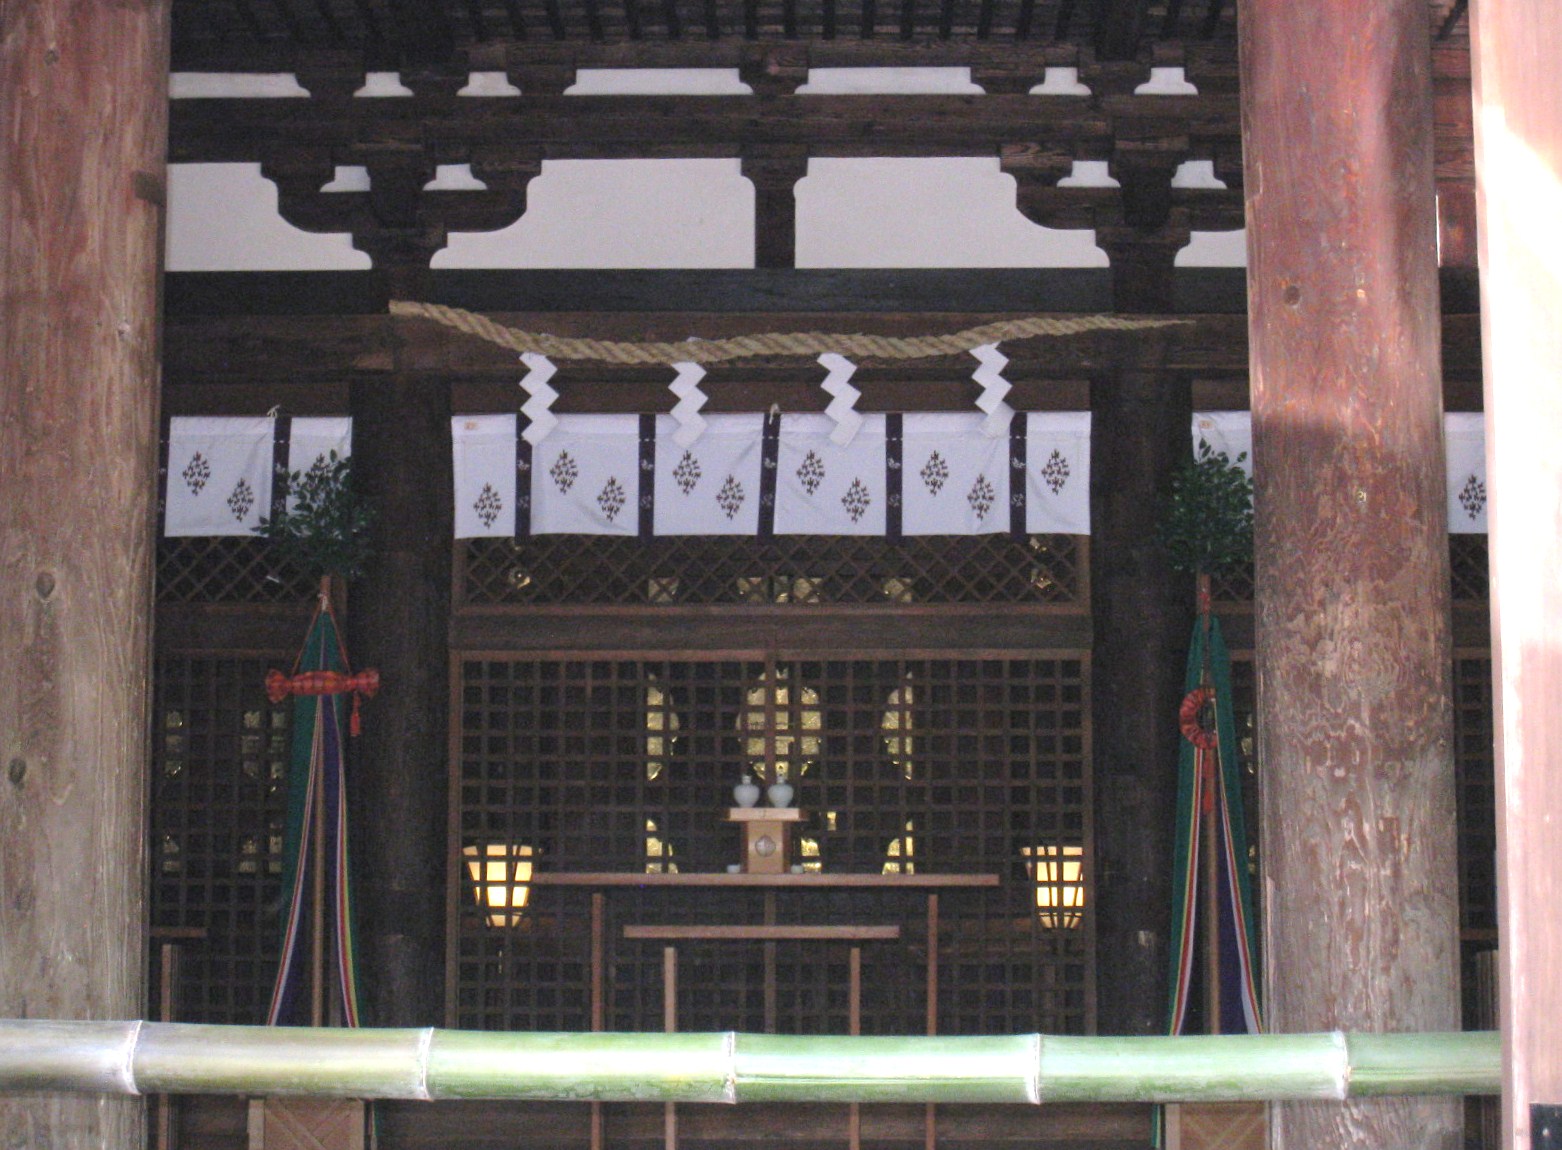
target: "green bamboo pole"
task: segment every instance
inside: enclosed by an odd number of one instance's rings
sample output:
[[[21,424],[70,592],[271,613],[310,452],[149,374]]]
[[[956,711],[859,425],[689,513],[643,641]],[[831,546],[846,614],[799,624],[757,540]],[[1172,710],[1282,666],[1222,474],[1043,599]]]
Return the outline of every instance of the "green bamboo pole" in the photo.
[[[1497,1032],[1157,1037],[875,1037],[628,1033],[514,1033],[421,1029],[346,1029],[23,1020],[0,1022],[0,1092],[203,1093],[413,1099],[504,1099],[668,1102],[1126,1102],[1344,1099],[1353,1096],[1496,1093],[1500,1088],[1500,1044]]]

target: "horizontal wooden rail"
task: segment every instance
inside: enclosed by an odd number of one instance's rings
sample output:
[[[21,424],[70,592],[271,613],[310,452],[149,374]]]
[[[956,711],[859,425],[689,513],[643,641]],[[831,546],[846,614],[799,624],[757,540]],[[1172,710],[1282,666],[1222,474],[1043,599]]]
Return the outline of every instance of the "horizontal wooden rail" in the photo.
[[[1501,1079],[1500,1037],[1497,1032],[1157,1037],[1004,1036],[1000,1037],[885,1037],[619,1033],[517,1033],[419,1029],[340,1029],[114,1022],[0,1020],[0,1092],[196,1093],[414,1099],[502,1099],[667,1102],[945,1102],[990,1103],[1216,1101],[1299,1099],[1337,1100],[1356,1096],[1496,1093]]]
[[[536,872],[531,879],[532,886],[575,886],[596,887],[641,886],[698,887],[702,886],[824,888],[844,887],[911,888],[998,887],[1000,880],[997,874],[895,874],[844,872],[813,872],[772,874],[716,872]]]
[[[630,925],[623,928],[625,939],[652,940],[745,940],[778,941],[800,940],[843,941],[898,940],[902,929],[895,925]]]

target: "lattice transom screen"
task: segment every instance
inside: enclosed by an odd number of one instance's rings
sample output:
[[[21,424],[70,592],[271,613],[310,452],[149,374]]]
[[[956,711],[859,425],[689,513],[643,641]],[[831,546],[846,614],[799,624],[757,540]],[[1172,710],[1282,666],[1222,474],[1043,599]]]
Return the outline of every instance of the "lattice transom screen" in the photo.
[[[970,537],[912,537],[897,541],[876,537],[783,536],[768,540],[736,537],[674,537],[645,540],[607,537],[536,536],[520,540],[482,539],[465,541],[461,549],[462,573],[457,583],[467,603],[577,603],[646,605],[831,603],[872,604],[991,602],[1082,605],[1086,597],[1087,540],[1086,536],[1038,535],[1023,538],[993,535]]]
[[[1082,1031],[1089,1024],[1090,885],[1087,667],[1080,658],[938,659],[684,659],[552,660],[506,657],[462,663],[457,817],[462,846],[525,845],[538,871],[720,871],[741,858],[737,828],[723,819],[741,774],[789,778],[807,819],[794,837],[792,863],[825,872],[994,874],[999,887],[944,891],[940,910],[940,1019],[947,1032]],[[457,1024],[484,1028],[583,1029],[589,1027],[590,892],[578,887],[536,886],[523,914],[496,922],[478,909],[472,882],[462,875],[454,991]],[[801,1033],[846,1031],[846,947],[782,942],[769,951],[717,942],[684,945],[678,1009],[681,1029],[765,1028]],[[924,891],[827,888],[773,892],[768,912],[776,922],[900,924],[903,940],[864,948],[864,1031],[914,1034],[926,1025]],[[642,1030],[661,1026],[660,946],[623,938],[625,924],[758,923],[767,912],[763,891],[657,887],[607,892],[607,1027]]]
[[[281,928],[278,913],[286,778],[290,732],[290,706],[268,704],[262,683],[269,664],[260,658],[169,656],[158,659],[155,689],[151,810],[152,936],[183,940],[178,1018],[190,1021],[255,1024],[263,1021],[276,966]]]
[[[1496,837],[1492,689],[1492,661],[1486,655],[1466,655],[1455,659],[1453,683],[1455,716],[1455,766],[1458,789],[1459,853],[1461,897],[1460,914],[1461,929],[1481,936],[1488,945],[1493,943],[1497,923],[1496,892]]]

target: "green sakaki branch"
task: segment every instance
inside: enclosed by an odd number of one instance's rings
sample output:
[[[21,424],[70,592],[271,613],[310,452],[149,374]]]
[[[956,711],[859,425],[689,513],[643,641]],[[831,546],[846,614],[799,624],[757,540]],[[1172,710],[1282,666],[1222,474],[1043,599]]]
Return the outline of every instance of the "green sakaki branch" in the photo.
[[[513,1033],[426,1029],[279,1028],[161,1023],[0,1020],[0,1092],[197,1093],[409,1099],[499,1099],[667,1102],[973,1102],[988,1103],[1326,1100],[1379,1095],[1496,1093],[1501,1086],[1500,1044],[1497,1032],[1136,1037],[1013,1036],[993,1037],[875,1037],[628,1033]]]

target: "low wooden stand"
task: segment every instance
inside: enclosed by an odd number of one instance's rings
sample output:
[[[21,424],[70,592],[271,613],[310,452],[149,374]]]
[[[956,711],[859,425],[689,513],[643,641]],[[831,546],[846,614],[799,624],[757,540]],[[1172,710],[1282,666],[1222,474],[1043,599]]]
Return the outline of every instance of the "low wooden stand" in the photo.
[[[791,856],[791,834],[793,826],[802,820],[802,812],[796,808],[755,807],[730,808],[726,820],[741,825],[744,831],[743,869],[746,874],[780,874],[789,871]]]
[[[593,1030],[602,1030],[605,1019],[605,956],[606,892],[617,888],[761,888],[765,893],[764,924],[738,926],[686,926],[626,925],[626,937],[669,940],[694,937],[689,931],[740,931],[745,933],[698,936],[753,939],[762,943],[766,952],[766,1030],[773,1031],[776,1012],[774,980],[774,951],[778,937],[825,937],[852,941],[851,936],[835,933],[822,936],[777,935],[769,931],[897,931],[900,927],[862,926],[801,927],[776,925],[776,893],[815,889],[921,889],[926,891],[926,1030],[929,1035],[938,1034],[939,932],[939,891],[999,887],[997,874],[902,874],[782,871],[773,873],[585,872],[536,872],[531,880],[534,888],[561,887],[594,888],[592,895],[591,1004]],[[672,946],[664,950],[664,1025],[675,1026],[677,1015],[667,1015],[668,1003],[675,1012],[676,967]],[[592,1102],[590,1150],[602,1150],[605,1140],[601,1104]],[[860,947],[853,946],[851,966],[853,1017],[860,1017]],[[934,1150],[936,1139],[936,1108],[931,1102],[925,1107],[924,1150]],[[859,1112],[855,1106],[850,1111],[852,1146],[860,1142]],[[676,1113],[668,1110],[667,1136],[676,1139]],[[771,814],[790,808],[739,808]],[[872,933],[860,936],[859,941],[892,937]]]
[[[725,940],[732,941],[755,940],[771,943],[784,940],[827,941],[850,941],[848,1006],[849,1034],[860,1035],[861,993],[861,941],[897,941],[902,935],[898,925],[632,925],[624,928],[623,935],[627,940]],[[677,1031],[677,949],[669,944],[663,951],[664,1030],[669,1034]],[[664,1150],[677,1150],[677,1113],[675,1103],[666,1103],[664,1115]],[[849,1105],[848,1150],[860,1150],[860,1107],[856,1102]],[[767,1000],[774,995],[773,985],[766,984]],[[774,975],[767,963],[767,984]]]

